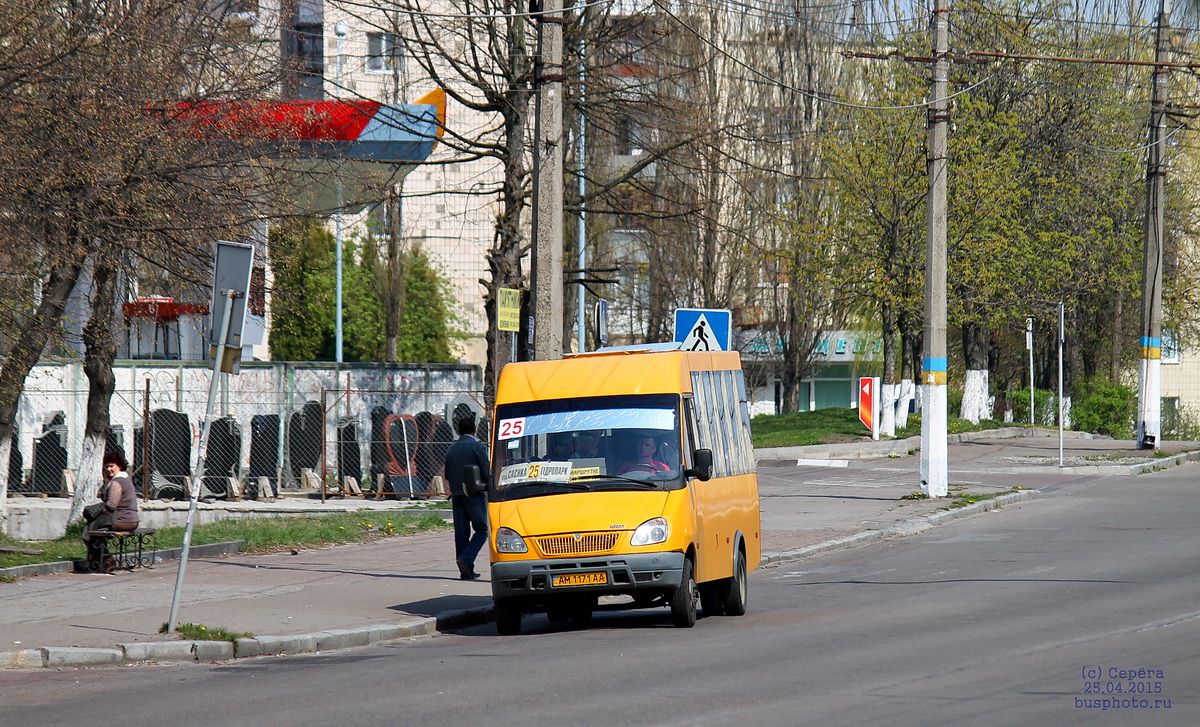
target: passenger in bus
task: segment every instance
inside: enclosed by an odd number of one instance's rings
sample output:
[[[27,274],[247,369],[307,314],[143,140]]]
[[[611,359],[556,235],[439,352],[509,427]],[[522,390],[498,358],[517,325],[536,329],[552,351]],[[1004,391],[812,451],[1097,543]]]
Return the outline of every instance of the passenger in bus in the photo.
[[[573,448],[572,436],[568,433],[558,433],[549,435],[548,440],[548,450],[546,458],[547,461],[564,461],[570,459]]]
[[[592,432],[585,431],[578,434],[575,441],[575,451],[571,454],[571,459],[590,459],[599,457],[599,445],[598,436]]]
[[[670,467],[665,463],[656,459],[657,445],[655,437],[647,435],[642,435],[637,438],[634,457],[620,465],[617,470],[617,474],[635,473],[652,473],[669,471]]]

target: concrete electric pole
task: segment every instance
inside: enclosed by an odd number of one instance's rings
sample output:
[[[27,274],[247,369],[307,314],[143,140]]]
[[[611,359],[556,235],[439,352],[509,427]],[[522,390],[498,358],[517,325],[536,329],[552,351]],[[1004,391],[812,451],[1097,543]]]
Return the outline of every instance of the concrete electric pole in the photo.
[[[535,66],[536,102],[532,268],[532,343],[530,357],[534,360],[547,360],[561,357],[563,350],[563,167],[564,163],[563,108],[563,88],[565,77],[563,62],[563,31],[562,0],[541,0],[540,9],[536,14],[538,25],[538,56]]]
[[[928,195],[926,207],[927,250],[926,268],[924,353],[922,383],[922,415],[920,476],[922,492],[930,497],[942,497],[948,495],[947,402],[947,357],[946,348],[947,326],[946,282],[947,206],[947,182],[948,72],[949,0],[935,0],[933,15],[934,50],[933,61],[932,98],[928,113]]]
[[[1160,0],[1157,21],[1155,63],[1152,79],[1152,102],[1149,127],[1146,179],[1146,210],[1144,230],[1144,266],[1143,270],[1137,429],[1136,438],[1139,449],[1158,449],[1161,444],[1161,319],[1165,166],[1163,162],[1167,106],[1169,9],[1168,0]]]

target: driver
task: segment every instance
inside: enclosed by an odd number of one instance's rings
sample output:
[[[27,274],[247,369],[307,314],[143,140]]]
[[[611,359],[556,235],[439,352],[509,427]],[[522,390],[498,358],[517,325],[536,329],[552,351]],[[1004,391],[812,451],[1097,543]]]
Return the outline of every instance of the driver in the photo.
[[[624,474],[632,472],[642,472],[653,473],[670,471],[670,466],[656,459],[657,444],[654,436],[642,435],[637,438],[634,458],[619,465],[616,474]]]

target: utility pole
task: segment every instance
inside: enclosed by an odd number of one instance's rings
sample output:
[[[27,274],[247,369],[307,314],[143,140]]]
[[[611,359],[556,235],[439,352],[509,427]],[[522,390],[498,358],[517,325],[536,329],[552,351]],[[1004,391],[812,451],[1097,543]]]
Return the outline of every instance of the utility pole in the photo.
[[[335,359],[338,364],[343,362],[343,346],[344,338],[343,315],[343,182],[342,175],[346,172],[340,167],[337,171],[337,209],[335,213],[335,302]],[[335,92],[340,99],[342,95],[341,90],[343,62],[342,43],[349,30],[346,22],[337,22],[335,26],[337,60],[335,67]]]
[[[577,285],[577,326],[577,351],[581,353],[586,350],[586,339],[585,318],[587,289],[584,282],[586,266],[586,205],[585,201],[586,187],[586,116],[584,112],[586,85],[586,40],[581,38],[579,45],[580,61],[578,97],[578,193],[580,199],[577,228],[577,263],[580,279]]]
[[[1034,371],[1033,325],[1033,317],[1027,317],[1026,322],[1026,344],[1028,352],[1029,364],[1030,408],[1029,417],[1029,422],[1032,427],[1035,423],[1036,400]]]
[[[949,0],[935,0],[933,19],[932,99],[928,112],[928,195],[926,207],[927,248],[926,253],[925,325],[922,388],[923,394],[920,471],[922,492],[930,497],[942,497],[948,495],[947,398],[947,357],[946,348],[947,326],[946,285],[947,205],[947,131],[949,115],[947,94],[948,84]]]
[[[538,56],[535,63],[536,111],[534,160],[532,276],[533,325],[530,357],[535,361],[560,358],[563,351],[563,167],[564,163],[563,134],[563,86],[565,79],[563,60],[563,26],[567,21],[562,15],[562,0],[540,0],[535,16],[538,24]]]
[[[1158,449],[1161,443],[1161,321],[1164,201],[1165,166],[1163,162],[1166,119],[1167,87],[1169,68],[1166,64],[1168,52],[1169,10],[1167,0],[1159,0],[1156,34],[1155,63],[1152,78],[1152,94],[1146,176],[1146,209],[1144,231],[1144,266],[1143,270],[1137,430],[1136,437],[1138,449]]]

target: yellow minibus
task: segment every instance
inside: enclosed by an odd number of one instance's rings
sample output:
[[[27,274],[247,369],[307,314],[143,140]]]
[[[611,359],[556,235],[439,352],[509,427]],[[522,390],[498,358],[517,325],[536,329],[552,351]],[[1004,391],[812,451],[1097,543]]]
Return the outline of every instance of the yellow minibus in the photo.
[[[738,352],[684,352],[675,344],[653,344],[569,355],[560,360],[513,363],[503,368],[497,387],[491,439],[492,475],[487,486],[492,589],[497,629],[502,635],[519,634],[524,613],[545,612],[552,622],[589,623],[600,596],[625,596],[628,607],[668,606],[675,626],[693,627],[699,599],[701,614],[743,615],[747,607],[747,574],[756,568],[761,556],[759,496],[751,441],[747,390]],[[484,490],[477,472],[468,467],[465,479],[469,491]]]

